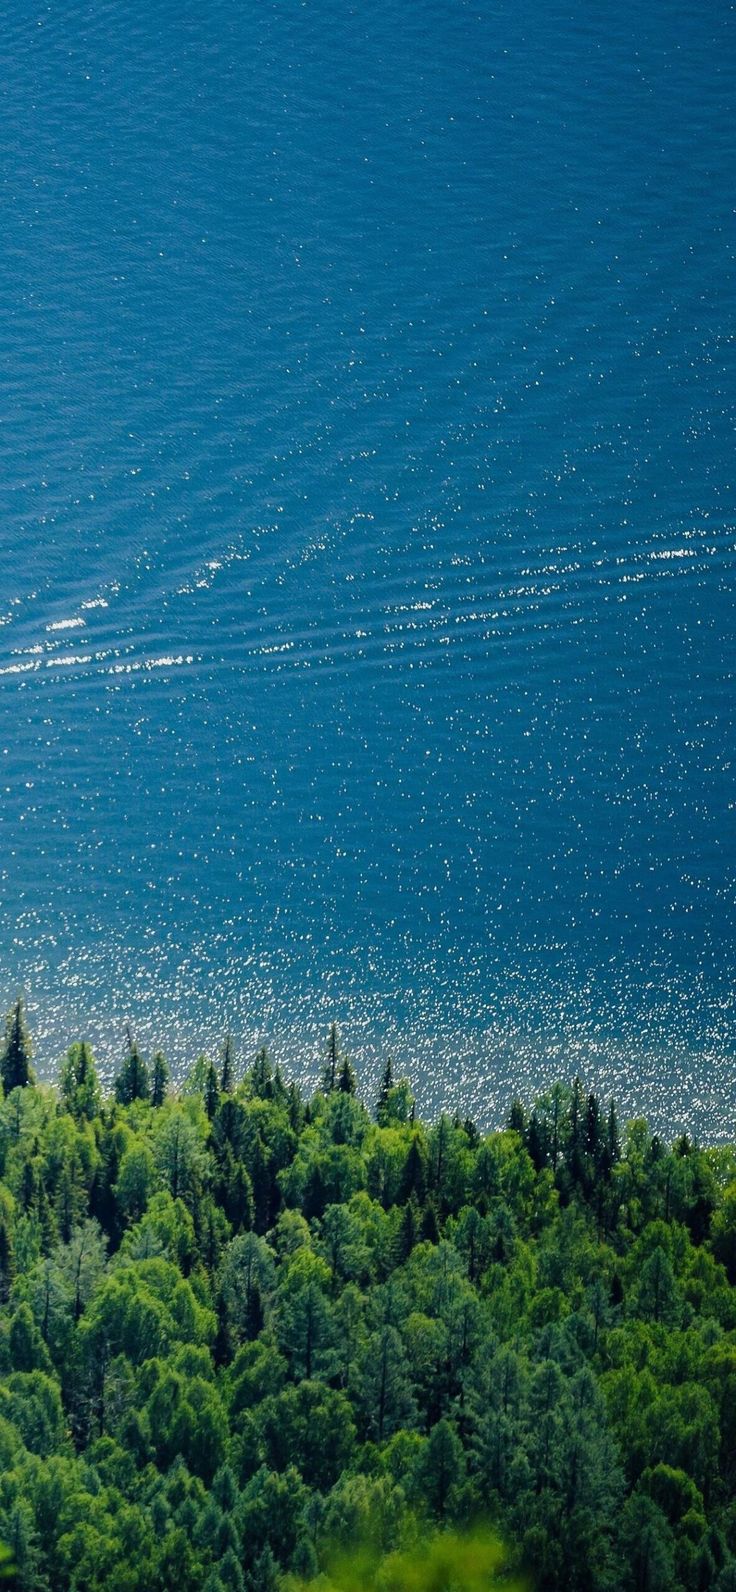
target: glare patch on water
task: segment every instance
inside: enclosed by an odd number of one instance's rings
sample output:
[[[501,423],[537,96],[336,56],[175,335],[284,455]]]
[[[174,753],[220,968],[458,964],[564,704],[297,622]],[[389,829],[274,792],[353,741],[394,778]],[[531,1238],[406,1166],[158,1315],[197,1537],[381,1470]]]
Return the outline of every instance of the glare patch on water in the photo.
[[[693,7],[676,33],[632,0],[577,27],[555,7],[377,6],[164,8],[101,3],[29,34],[22,6],[10,21],[5,89],[8,180],[0,278],[0,514],[0,994],[27,987],[42,1070],[52,1070],[66,1041],[88,1032],[112,1076],[128,1017],[181,1068],[232,1025],[243,1061],[262,1038],[303,1079],[315,1078],[328,1021],[339,1018],[369,1094],[389,1046],[414,1077],[423,1110],[469,1105],[484,1125],[502,1119],[509,1097],[578,1070],[665,1129],[731,1136],[736,1112],[733,594],[736,570],[732,418],[731,114],[724,15]]]

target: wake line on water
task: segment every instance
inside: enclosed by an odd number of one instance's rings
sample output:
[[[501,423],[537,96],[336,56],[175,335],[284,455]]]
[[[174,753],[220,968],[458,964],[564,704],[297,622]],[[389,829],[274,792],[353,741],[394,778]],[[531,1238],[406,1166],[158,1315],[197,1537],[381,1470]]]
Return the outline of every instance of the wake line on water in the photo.
[[[102,661],[102,657],[89,654],[50,658],[39,658],[20,663],[0,667],[0,676],[33,672],[45,669],[58,669],[65,667],[84,666]],[[110,664],[102,672],[108,674],[117,674],[185,666],[204,661],[192,654],[181,654]]]

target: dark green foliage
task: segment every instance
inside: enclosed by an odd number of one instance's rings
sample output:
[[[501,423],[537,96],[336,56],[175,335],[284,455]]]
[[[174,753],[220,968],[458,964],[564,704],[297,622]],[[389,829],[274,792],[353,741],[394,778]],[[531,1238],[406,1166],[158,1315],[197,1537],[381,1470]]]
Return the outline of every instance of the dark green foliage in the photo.
[[[228,1033],[224,1042],[222,1054],[222,1064],[220,1082],[221,1094],[231,1094],[235,1085],[235,1069],[234,1046],[232,1036]]]
[[[159,1107],[163,1105],[168,1092],[169,1082],[169,1069],[164,1054],[159,1050],[154,1055],[152,1065],[151,1101],[154,1107]]]
[[[465,1459],[462,1445],[454,1426],[443,1418],[433,1426],[419,1469],[420,1480],[429,1510],[438,1520],[444,1520],[451,1511],[456,1500],[465,1475]]]
[[[258,1098],[265,1100],[272,1099],[276,1088],[275,1079],[267,1049],[263,1045],[257,1053],[255,1061],[246,1078],[246,1083],[250,1093]]]
[[[14,1585],[30,1592],[286,1592],[328,1570],[330,1542],[348,1554],[369,1536],[373,1557],[355,1565],[367,1584],[383,1584],[379,1558],[396,1549],[400,1565],[418,1564],[423,1544],[452,1544],[467,1523],[491,1518],[544,1592],[735,1592],[736,1557],[736,1157],[731,1150],[703,1150],[683,1136],[671,1150],[639,1121],[620,1133],[615,1111],[580,1081],[554,1087],[528,1110],[517,1102],[505,1130],[483,1136],[460,1112],[428,1127],[416,1121],[409,1085],[384,1070],[374,1123],[356,1095],[354,1074],[332,1025],[322,1086],[306,1105],[262,1049],[238,1086],[228,1040],[220,1069],[200,1057],[182,1092],[170,1091],[164,1057],[154,1056],[151,1081],[132,1035],[112,1101],[102,1102],[93,1056],[85,1043],[69,1048],[57,1092],[18,1086],[17,1055],[31,1056],[21,1005],[8,1020],[14,1083],[0,1111],[0,1535],[14,1550]]]
[[[27,1086],[36,1082],[31,1064],[32,1047],[25,1014],[25,1004],[22,996],[18,996],[6,1019],[5,1041],[0,1060],[0,1075],[6,1096],[15,1088]]]
[[[15,1262],[12,1229],[4,1215],[0,1214],[0,1306],[7,1303],[15,1272]]]
[[[340,1092],[348,1094],[355,1094],[357,1083],[356,1075],[348,1056],[344,1055],[337,1076],[337,1087]]]
[[[426,1197],[427,1187],[427,1154],[423,1141],[418,1134],[413,1134],[405,1158],[399,1189],[399,1203],[403,1204],[413,1196],[418,1205],[422,1205]]]
[[[220,1087],[217,1072],[214,1064],[210,1063],[206,1078],[203,1098],[206,1112],[209,1119],[212,1120],[216,1114],[218,1109],[220,1096]]]
[[[128,1105],[137,1100],[147,1100],[150,1095],[150,1080],[147,1066],[139,1050],[137,1043],[129,1032],[128,1039],[128,1050],[120,1071],[115,1080],[115,1098],[122,1105]]]
[[[403,1426],[413,1426],[416,1410],[406,1352],[396,1327],[386,1324],[368,1340],[364,1358],[362,1396],[367,1429],[379,1443]]]
[[[516,1100],[512,1103],[509,1113],[508,1122],[509,1128],[522,1134],[524,1133],[526,1120],[526,1116],[523,1105],[520,1101]]]
[[[382,1075],[380,1088],[376,1105],[376,1116],[379,1124],[384,1125],[387,1119],[389,1098],[394,1084],[392,1059],[389,1055],[386,1061]]]
[[[330,1028],[327,1046],[327,1059],[323,1069],[321,1086],[324,1093],[330,1094],[337,1088],[340,1057],[337,1022],[333,1022]]]
[[[61,1069],[59,1092],[66,1108],[78,1120],[86,1119],[92,1121],[99,1115],[101,1107],[101,1092],[94,1059],[90,1046],[85,1042],[74,1044],[69,1048]]]

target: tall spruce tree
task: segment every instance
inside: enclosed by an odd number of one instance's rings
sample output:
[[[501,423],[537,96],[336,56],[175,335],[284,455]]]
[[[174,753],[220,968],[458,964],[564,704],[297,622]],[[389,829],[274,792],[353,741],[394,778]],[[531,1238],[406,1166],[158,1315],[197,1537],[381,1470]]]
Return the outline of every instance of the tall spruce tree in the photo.
[[[14,1245],[12,1227],[4,1214],[0,1212],[0,1306],[4,1306],[8,1301],[15,1273]]]
[[[19,995],[6,1017],[5,1045],[0,1060],[0,1073],[5,1094],[18,1087],[24,1087],[35,1083],[35,1077],[31,1064],[32,1046],[26,1018],[23,996]]]
[[[393,1087],[393,1064],[390,1054],[386,1060],[381,1080],[376,1106],[376,1115],[379,1126],[386,1123],[390,1092]]]
[[[210,1122],[214,1117],[218,1109],[220,1094],[220,1088],[216,1069],[213,1063],[210,1064],[205,1082],[204,1095],[205,1110]]]
[[[611,1099],[609,1107],[607,1130],[607,1151],[610,1164],[614,1166],[620,1159],[621,1153],[619,1129],[615,1101]]]
[[[128,1105],[139,1099],[148,1099],[150,1095],[150,1082],[148,1069],[130,1029],[127,1029],[128,1051],[120,1071],[115,1080],[115,1096],[119,1104]]]
[[[259,1048],[248,1078],[252,1092],[257,1098],[268,1099],[272,1097],[274,1084],[273,1073],[267,1047],[264,1045]]]
[[[333,1021],[330,1027],[327,1046],[327,1059],[323,1069],[321,1086],[324,1093],[332,1093],[337,1089],[338,1069],[340,1058],[338,1031],[337,1023]]]
[[[522,1102],[516,1099],[512,1103],[509,1112],[507,1123],[508,1128],[517,1132],[523,1136],[525,1131],[526,1123],[526,1114]]]
[[[337,1087],[338,1091],[348,1094],[355,1094],[356,1090],[357,1082],[355,1071],[348,1056],[344,1055],[342,1059],[337,1078]]]
[[[228,1031],[223,1045],[220,1084],[221,1094],[232,1094],[235,1084],[235,1067],[234,1044],[232,1036]]]
[[[363,1362],[361,1397],[367,1426],[371,1435],[380,1443],[402,1426],[412,1426],[416,1411],[406,1353],[399,1332],[391,1324],[384,1324],[368,1341]]]
[[[169,1079],[169,1069],[165,1057],[159,1049],[153,1057],[153,1066],[151,1096],[152,1105],[157,1108],[163,1105],[167,1095]]]
[[[94,1120],[99,1114],[102,1101],[101,1092],[93,1053],[88,1043],[81,1042],[71,1045],[62,1064],[60,1079],[60,1094],[68,1111],[78,1120]]]

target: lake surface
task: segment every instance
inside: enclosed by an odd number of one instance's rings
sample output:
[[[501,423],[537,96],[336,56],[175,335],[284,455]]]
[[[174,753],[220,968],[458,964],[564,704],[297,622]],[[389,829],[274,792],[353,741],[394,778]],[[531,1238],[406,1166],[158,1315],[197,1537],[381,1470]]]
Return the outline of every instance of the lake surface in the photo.
[[[684,1120],[709,1139],[736,1132],[734,734],[733,22],[726,5],[561,3],[291,0],[16,2],[5,16],[2,84],[3,208],[0,251],[0,999],[26,987],[40,1068],[50,1073],[72,1037],[91,1036],[108,1075],[121,1055],[126,1017],[180,1069],[232,1027],[243,1063],[261,1039],[302,1078],[314,1077],[329,1020],[337,1016],[368,1093],[387,1048],[412,1075],[423,1110],[459,1104],[496,1123],[511,1094],[578,1071],[671,1132]]]

